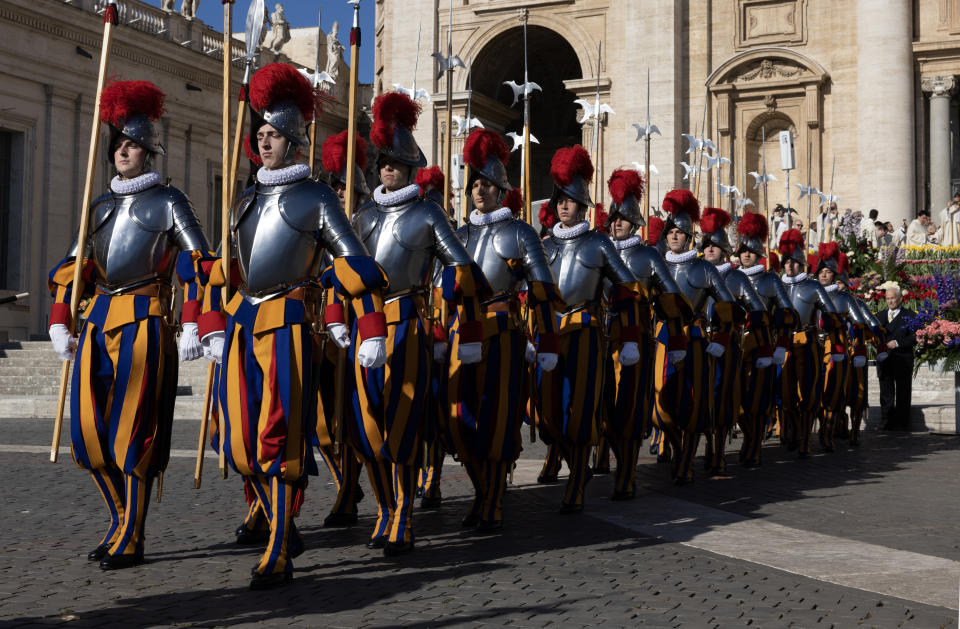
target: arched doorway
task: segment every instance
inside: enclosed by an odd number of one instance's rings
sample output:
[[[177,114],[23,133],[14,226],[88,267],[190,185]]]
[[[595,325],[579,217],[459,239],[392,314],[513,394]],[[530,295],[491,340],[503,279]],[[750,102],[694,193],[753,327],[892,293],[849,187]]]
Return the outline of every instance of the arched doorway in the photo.
[[[782,131],[791,131],[795,138],[797,133],[796,126],[788,116],[779,112],[772,112],[759,115],[749,123],[745,135],[745,162],[746,172],[762,173],[765,165],[766,172],[774,175],[778,179],[767,184],[767,206],[772,208],[779,204],[788,207],[785,175],[781,168],[781,155],[778,135]],[[789,205],[800,212],[801,218],[805,218],[805,211],[801,211],[798,205],[799,190],[792,184],[805,182],[798,182],[795,177],[800,171],[795,169],[791,183],[790,200]],[[763,207],[763,186],[753,191],[754,177],[747,177],[750,184],[749,196],[757,203],[757,207]],[[799,163],[802,154],[805,172],[806,150],[801,152],[795,145],[795,163]]]
[[[582,132],[576,121],[578,108],[572,101],[577,97],[565,88],[564,81],[583,78],[581,64],[574,49],[560,34],[544,26],[528,25],[527,30],[529,80],[538,84],[544,91],[535,93],[531,100],[531,131],[541,142],[531,146],[531,182],[533,199],[541,199],[551,195],[552,183],[549,174],[550,161],[557,148],[581,142]],[[523,121],[522,102],[510,109],[513,98],[512,90],[503,83],[510,80],[520,84],[524,78],[523,26],[517,26],[503,31],[484,46],[472,62],[473,91],[495,100],[498,105],[514,114],[500,131],[522,133]],[[520,181],[520,151],[518,150],[507,165],[511,182],[518,185]]]

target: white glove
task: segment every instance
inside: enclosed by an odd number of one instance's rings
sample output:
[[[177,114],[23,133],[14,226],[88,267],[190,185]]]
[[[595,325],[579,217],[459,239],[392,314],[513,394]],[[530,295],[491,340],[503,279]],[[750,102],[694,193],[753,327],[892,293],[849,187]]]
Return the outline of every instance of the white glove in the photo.
[[[373,369],[381,367],[385,364],[387,356],[386,347],[386,337],[382,336],[368,338],[360,343],[357,353],[357,360],[363,368]]]
[[[781,366],[785,364],[786,352],[786,348],[777,346],[774,350],[773,357],[773,363]]]
[[[888,356],[888,352],[881,352],[876,355],[876,360],[877,362],[881,362],[885,360]]]
[[[50,326],[49,331],[49,335],[56,355],[62,360],[72,360],[75,356],[77,345],[77,340],[70,333],[65,324],[55,324]]]
[[[724,346],[714,342],[710,342],[706,349],[707,353],[717,358],[722,357],[725,351],[725,347]]]
[[[482,342],[472,342],[470,343],[461,343],[459,346],[458,356],[461,363],[466,364],[472,364],[479,363],[482,358]]]
[[[867,364],[867,358],[864,356],[855,356],[853,359],[853,365],[858,368],[863,367]]]
[[[636,364],[640,358],[638,346],[636,342],[629,341],[624,343],[620,352],[619,360],[622,365],[628,367]]]
[[[671,351],[668,351],[668,360],[670,364],[675,364],[684,360],[686,355],[686,350],[675,350]]]
[[[761,357],[756,359],[755,364],[755,368],[766,368],[772,365],[774,359],[770,357]]]
[[[224,347],[224,341],[225,333],[222,331],[217,331],[206,334],[201,341],[203,349],[203,355],[206,360],[220,364],[222,360]]]
[[[341,349],[346,349],[350,344],[350,333],[343,323],[335,322],[327,325],[326,328],[330,339]]]
[[[843,362],[847,356],[843,353],[832,353],[831,356],[831,361],[834,362]]]
[[[197,359],[203,356],[203,348],[200,341],[198,333],[198,325],[194,322],[187,322],[182,324],[182,330],[179,343],[179,358],[181,362],[192,361]]]
[[[535,348],[532,343],[528,340],[526,345],[525,354],[524,359],[525,357],[526,362],[531,363],[531,364],[537,362],[537,353]]]
[[[435,362],[441,363],[445,362],[448,345],[446,342],[442,342],[434,341],[433,348],[433,358]]]
[[[544,352],[536,355],[536,360],[541,369],[545,372],[549,372],[555,369],[558,363],[558,354],[554,353]]]

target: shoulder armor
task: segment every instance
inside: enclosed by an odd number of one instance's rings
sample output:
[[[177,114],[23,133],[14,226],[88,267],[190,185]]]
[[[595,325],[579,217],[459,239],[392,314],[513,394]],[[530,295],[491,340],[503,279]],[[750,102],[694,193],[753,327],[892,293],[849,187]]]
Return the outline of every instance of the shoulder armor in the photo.
[[[236,229],[236,227],[252,205],[256,195],[256,186],[255,185],[245,189],[236,202],[232,214],[232,218],[231,231]]]
[[[280,214],[289,225],[300,232],[309,233],[314,233],[320,225],[320,216],[323,206],[339,206],[339,201],[331,188],[324,183],[309,178],[292,184],[281,191],[278,202]]]
[[[404,210],[405,216],[393,223],[393,235],[397,242],[405,249],[412,251],[419,251],[429,248],[434,242],[434,229],[424,229],[426,225],[433,226],[439,221],[446,221],[446,217],[441,208],[431,201],[425,201],[421,199],[413,202],[411,206]]]
[[[502,258],[506,260],[515,259],[519,259],[523,257],[523,252],[520,245],[521,239],[521,227],[525,227],[526,225],[514,219],[510,219],[497,226],[497,230],[493,243],[494,248],[497,254]]]
[[[455,230],[455,233],[458,239],[463,243],[467,243],[469,238],[470,226],[469,222]]]
[[[173,227],[173,220],[174,206],[181,204],[189,205],[189,200],[179,189],[164,185],[156,185],[133,196],[130,207],[131,218],[144,230],[152,232],[165,232]]]
[[[552,265],[558,256],[560,248],[554,238],[550,237],[543,241],[543,245],[546,253],[548,263]]]
[[[577,251],[576,258],[583,266],[593,269],[601,268],[604,266],[605,258],[603,249],[604,245],[603,239],[606,237],[596,232],[588,232],[588,234],[579,244]]]
[[[366,241],[366,239],[378,222],[378,206],[375,202],[371,200],[359,207],[352,217],[352,226],[362,241]]]
[[[91,204],[92,212],[92,219],[89,232],[92,234],[97,231],[107,220],[113,212],[116,206],[116,202],[113,193],[106,193],[96,198]]]

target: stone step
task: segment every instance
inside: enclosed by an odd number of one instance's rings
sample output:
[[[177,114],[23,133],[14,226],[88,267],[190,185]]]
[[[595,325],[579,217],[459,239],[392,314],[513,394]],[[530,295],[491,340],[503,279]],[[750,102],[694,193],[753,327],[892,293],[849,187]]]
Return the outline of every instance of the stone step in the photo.
[[[28,396],[0,396],[0,418],[54,418],[56,414],[57,394],[39,394]],[[181,420],[200,420],[202,413],[203,399],[202,395],[191,395],[189,396],[178,396],[174,409],[174,419]],[[65,411],[65,418],[70,418],[70,406],[68,398]]]

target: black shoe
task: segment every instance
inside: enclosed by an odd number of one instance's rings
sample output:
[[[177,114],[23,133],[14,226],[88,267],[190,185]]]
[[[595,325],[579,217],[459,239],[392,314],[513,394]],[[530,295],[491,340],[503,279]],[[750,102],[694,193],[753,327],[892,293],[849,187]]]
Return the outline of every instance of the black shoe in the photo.
[[[288,584],[292,581],[292,572],[284,572],[266,574],[254,573],[251,579],[249,586],[250,590],[264,590]]]
[[[479,513],[471,511],[461,520],[461,526],[464,528],[472,528],[477,526],[480,522],[480,517]]]
[[[107,571],[124,569],[140,565],[144,563],[144,556],[142,552],[128,555],[110,555],[109,553],[101,560],[99,565],[100,569]]]
[[[93,550],[89,552],[87,557],[88,561],[94,561],[98,562],[102,560],[108,553],[110,546],[109,544],[101,544]]]
[[[684,486],[692,483],[693,481],[689,479],[682,477],[677,477],[674,481],[674,485],[677,486]]]
[[[477,524],[476,529],[477,533],[484,534],[491,534],[496,533],[502,530],[503,526],[502,520],[482,520]]]
[[[853,448],[857,448],[861,445],[859,440],[851,440],[849,444],[849,446]]]
[[[558,513],[563,514],[572,514],[581,513],[584,507],[582,503],[574,504],[562,503]]]
[[[380,549],[384,548],[387,541],[387,536],[379,536],[371,538],[366,544],[366,547],[370,549]]]
[[[610,474],[611,470],[609,464],[605,465],[594,466],[592,469],[592,473],[599,475],[605,475]]]
[[[334,528],[349,527],[356,524],[358,521],[358,513],[330,513],[325,518],[322,525],[326,528]]]
[[[719,467],[713,466],[707,470],[709,476],[714,477],[725,475],[726,472]]]
[[[650,455],[653,456],[657,455],[659,450],[658,446],[655,444],[651,444],[648,450]]]
[[[542,474],[537,477],[537,484],[545,484],[556,483],[558,480],[558,474],[548,475],[544,475]]]
[[[611,500],[616,501],[621,501],[633,499],[635,496],[635,490],[630,490],[628,491],[615,491],[611,496]]]
[[[831,453],[835,451],[835,447],[831,446],[824,445],[823,448],[824,452],[829,453]]]
[[[661,454],[657,455],[657,463],[659,464],[670,463],[671,459],[670,455],[666,454]]]
[[[236,543],[240,545],[246,545],[261,544],[265,543],[269,540],[270,534],[269,530],[253,530],[249,529],[244,525],[242,525],[236,529]]]
[[[383,547],[383,553],[385,557],[399,556],[414,551],[414,544],[412,540],[407,542],[393,542],[387,541]]]
[[[786,442],[786,449],[788,452],[792,452],[797,450],[799,446],[798,442],[794,440],[793,440]]]
[[[806,459],[810,457],[809,453],[803,452],[799,452],[798,455],[798,459]]]
[[[420,509],[437,509],[441,507],[442,501],[442,497],[439,496],[435,497],[424,496],[421,500],[420,505]]]
[[[761,467],[761,463],[758,461],[745,461],[740,466],[746,469],[753,469]]]

